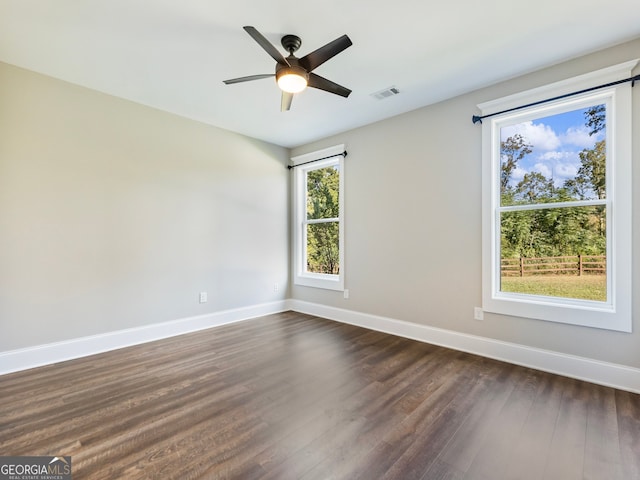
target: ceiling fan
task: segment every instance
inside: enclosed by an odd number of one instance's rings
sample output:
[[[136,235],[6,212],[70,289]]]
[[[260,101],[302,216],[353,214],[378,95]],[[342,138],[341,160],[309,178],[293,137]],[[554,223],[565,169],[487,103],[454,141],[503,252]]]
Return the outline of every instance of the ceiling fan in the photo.
[[[350,96],[351,90],[335,83],[312,72],[317,67],[352,45],[351,41],[348,36],[344,35],[301,58],[297,58],[294,54],[302,44],[301,39],[295,35],[286,35],[282,37],[281,44],[290,54],[285,58],[258,30],[251,26],[244,26],[244,30],[276,61],[275,73],[254,75],[225,80],[224,84],[232,84],[272,77],[276,79],[278,85],[282,91],[281,111],[290,110],[294,94],[302,91],[308,86],[346,97]]]

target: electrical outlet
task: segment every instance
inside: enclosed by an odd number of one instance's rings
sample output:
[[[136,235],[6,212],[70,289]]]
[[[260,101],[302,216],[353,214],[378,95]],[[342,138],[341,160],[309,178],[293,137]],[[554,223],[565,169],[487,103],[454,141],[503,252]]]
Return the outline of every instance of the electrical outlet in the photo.
[[[200,292],[199,295],[199,303],[206,303],[208,299],[208,297],[207,292]]]
[[[279,290],[279,285],[278,283],[274,283],[273,287],[273,291],[276,292],[280,291]]]
[[[483,315],[483,309],[480,307],[474,307],[474,319],[479,321],[483,320],[484,316]]]
[[[348,299],[349,297],[349,290],[347,289],[345,289],[343,293],[344,299]]]

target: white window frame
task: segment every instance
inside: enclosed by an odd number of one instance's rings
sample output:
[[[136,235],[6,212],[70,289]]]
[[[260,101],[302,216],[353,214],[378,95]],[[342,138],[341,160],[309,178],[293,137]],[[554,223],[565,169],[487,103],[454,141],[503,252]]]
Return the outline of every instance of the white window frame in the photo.
[[[625,332],[632,332],[632,274],[631,267],[632,242],[632,182],[631,175],[632,153],[632,107],[631,84],[627,82],[618,85],[494,116],[483,120],[482,129],[483,160],[482,173],[482,252],[483,310],[493,313]],[[603,302],[504,292],[500,292],[500,226],[499,219],[500,197],[500,130],[502,126],[599,103],[607,103],[607,178],[605,207],[607,216],[607,301]],[[483,115],[487,115],[593,87],[629,78],[639,60],[635,60],[539,88],[478,105]],[[570,205],[580,206],[578,201]]]
[[[344,252],[344,161],[345,145],[342,144],[291,158],[292,165],[294,166],[293,191],[293,254],[294,284],[311,287],[340,291],[344,291],[344,273],[345,269]],[[322,274],[307,271],[306,234],[307,230],[306,195],[307,191],[306,182],[307,172],[317,169],[326,167],[332,165],[338,165],[340,174],[339,183],[339,218],[333,219],[339,223],[339,274]]]

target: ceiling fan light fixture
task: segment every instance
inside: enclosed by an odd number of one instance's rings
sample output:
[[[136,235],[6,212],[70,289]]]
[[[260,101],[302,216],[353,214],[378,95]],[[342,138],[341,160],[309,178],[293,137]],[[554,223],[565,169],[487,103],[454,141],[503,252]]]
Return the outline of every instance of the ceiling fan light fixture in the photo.
[[[296,66],[280,68],[276,75],[277,84],[282,91],[289,93],[298,93],[304,90],[308,84],[308,75],[306,71],[300,67]]]
[[[352,91],[312,72],[318,67],[353,44],[346,34],[300,58],[294,55],[301,45],[301,38],[295,35],[284,35],[281,40],[282,47],[289,52],[289,56],[285,58],[279,50],[254,27],[245,25],[244,29],[276,63],[275,68],[275,77],[277,84],[282,91],[281,100],[281,112],[290,110],[292,100],[295,93],[302,92],[307,86],[347,98]],[[225,80],[222,81],[227,85],[266,78],[274,76],[274,74],[259,74]]]

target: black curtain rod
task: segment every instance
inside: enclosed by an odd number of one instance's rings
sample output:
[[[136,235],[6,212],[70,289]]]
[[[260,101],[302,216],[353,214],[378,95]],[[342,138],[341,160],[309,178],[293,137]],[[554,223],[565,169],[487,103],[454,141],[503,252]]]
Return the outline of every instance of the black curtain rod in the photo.
[[[341,153],[336,154],[324,157],[294,165],[289,165],[286,167],[290,170],[296,167],[323,160],[335,157],[339,155],[341,155],[344,157],[348,156],[347,155],[347,151],[346,150]]]
[[[608,87],[628,82],[632,82],[632,88],[635,84],[635,81],[640,80],[640,74],[629,78],[604,84],[597,86],[569,93],[551,98],[508,109],[501,111],[481,116],[473,115],[472,120],[474,124],[482,123],[482,119],[510,112],[545,103],[593,91],[599,89]]]

